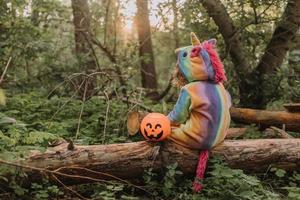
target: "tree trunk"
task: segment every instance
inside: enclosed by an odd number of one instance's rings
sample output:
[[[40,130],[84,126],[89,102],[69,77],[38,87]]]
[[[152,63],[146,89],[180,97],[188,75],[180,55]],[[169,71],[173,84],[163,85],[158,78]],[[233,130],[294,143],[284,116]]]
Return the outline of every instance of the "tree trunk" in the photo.
[[[95,70],[96,70],[97,64],[92,51],[92,45],[90,37],[90,13],[87,0],[72,0],[73,18],[74,29],[75,37],[75,49],[76,55],[79,61],[80,67],[87,75]],[[83,85],[79,90],[80,95],[83,100],[89,99],[93,94],[94,89],[95,85],[95,81],[94,77],[87,78],[86,76],[80,76],[77,85]]]
[[[292,42],[293,44],[291,48],[290,49],[288,58],[289,72],[288,76],[289,94],[291,101],[299,103],[299,106],[298,111],[300,112],[300,92],[299,88],[300,72],[299,57],[300,59],[300,30]]]
[[[203,6],[207,11],[209,15],[214,21],[218,27],[221,34],[224,40],[228,51],[234,64],[235,70],[238,76],[237,76],[239,84],[240,102],[242,106],[249,107],[253,107],[253,100],[256,94],[251,93],[253,86],[250,75],[251,73],[251,67],[249,62],[246,58],[245,52],[243,46],[239,30],[236,28],[232,19],[227,12],[225,7],[220,0],[200,0]]]
[[[141,59],[141,69],[142,87],[149,89],[148,96],[152,98],[156,98],[157,94],[157,83],[155,65],[154,60],[154,56],[152,46],[151,37],[151,33],[149,17],[148,2],[147,0],[136,0],[137,10],[136,23],[137,27],[139,44],[140,46],[139,50],[139,54]]]
[[[275,111],[257,110],[253,109],[237,108],[232,107],[230,110],[231,117],[233,121],[240,122],[248,124],[252,124],[253,123],[261,125],[263,129],[264,128],[271,126],[275,126],[281,128],[285,127],[286,130],[295,131],[300,131],[300,113],[292,113],[284,111]]]
[[[179,48],[179,35],[178,20],[178,13],[177,0],[172,0],[172,7],[174,18],[173,26],[173,30],[175,45],[175,49],[178,48]]]
[[[39,4],[39,1],[35,0],[32,0],[31,5],[31,21],[33,25],[38,27],[39,25],[39,12],[38,8]]]
[[[44,153],[33,153],[26,159],[9,165],[22,166],[29,174],[28,178],[32,181],[41,179],[41,174],[52,174],[56,176],[66,184],[74,184],[102,179],[115,179],[115,177],[127,179],[141,177],[145,169],[152,167],[154,171],[159,171],[171,164],[177,162],[180,170],[187,175],[194,174],[198,159],[198,151],[188,149],[169,142],[164,143],[156,159],[151,158],[155,148],[153,143],[142,141],[143,142],[103,145],[77,146],[72,150],[67,149],[68,144],[64,143],[58,146],[48,150]],[[226,140],[211,151],[212,156],[220,156],[233,168],[243,169],[247,171],[265,171],[272,167],[278,167],[287,170],[300,170],[300,139],[258,139],[256,140]],[[6,161],[0,160],[1,165],[7,163]],[[91,178],[83,178],[83,176]]]
[[[255,102],[259,107],[263,108],[268,102],[277,92],[277,88],[274,88],[274,82],[270,81],[270,76],[274,75],[276,71],[282,64],[286,55],[286,54],[290,47],[292,41],[295,37],[300,26],[300,0],[289,0],[287,4],[284,12],[282,16],[281,20],[275,29],[271,39],[266,48],[265,52],[260,61],[256,69],[257,82],[260,83],[258,88],[256,88],[259,102]]]

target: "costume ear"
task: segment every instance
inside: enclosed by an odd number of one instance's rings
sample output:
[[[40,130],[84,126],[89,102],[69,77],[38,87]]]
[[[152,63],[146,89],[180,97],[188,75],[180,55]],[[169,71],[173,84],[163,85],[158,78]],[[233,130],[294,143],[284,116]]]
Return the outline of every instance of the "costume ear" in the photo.
[[[214,46],[215,48],[217,41],[215,38],[211,38],[213,39],[209,39],[208,42],[210,44]]]

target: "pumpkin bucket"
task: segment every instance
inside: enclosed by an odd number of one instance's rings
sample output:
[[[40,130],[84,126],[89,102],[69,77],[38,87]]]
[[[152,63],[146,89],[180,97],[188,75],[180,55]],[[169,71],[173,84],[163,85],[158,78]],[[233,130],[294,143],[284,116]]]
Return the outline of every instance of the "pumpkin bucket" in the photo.
[[[141,132],[146,140],[153,141],[159,141],[163,140],[168,137],[171,133],[171,127],[169,119],[164,115],[160,113],[151,113],[147,115],[146,115],[142,121],[140,126]]]

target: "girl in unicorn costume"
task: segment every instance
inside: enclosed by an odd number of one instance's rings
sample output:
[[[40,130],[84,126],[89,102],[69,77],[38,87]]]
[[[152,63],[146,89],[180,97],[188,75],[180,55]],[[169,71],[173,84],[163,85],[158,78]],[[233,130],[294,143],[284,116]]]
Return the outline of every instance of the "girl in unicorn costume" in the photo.
[[[208,151],[223,141],[230,124],[230,116],[229,109],[231,105],[231,99],[229,94],[225,89],[222,82],[226,80],[225,72],[222,64],[215,49],[216,41],[214,38],[201,43],[193,32],[191,36],[192,45],[180,48],[176,50],[178,57],[176,68],[174,75],[174,81],[175,85],[181,88],[178,100],[174,108],[168,115],[170,121],[172,126],[172,134],[167,138],[178,144],[188,148],[201,150],[196,174],[196,180],[194,186],[195,191],[200,191],[202,187],[198,182],[197,179],[203,179],[204,174],[208,157]]]

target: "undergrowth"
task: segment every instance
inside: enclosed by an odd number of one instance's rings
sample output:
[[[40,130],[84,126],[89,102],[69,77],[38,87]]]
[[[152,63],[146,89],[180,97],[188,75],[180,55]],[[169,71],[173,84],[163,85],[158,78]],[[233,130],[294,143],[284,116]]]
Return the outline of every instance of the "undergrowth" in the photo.
[[[9,160],[22,159],[29,150],[35,149],[43,151],[52,143],[61,138],[74,140],[76,144],[102,144],[126,142],[142,140],[141,136],[128,137],[125,124],[126,114],[136,106],[119,100],[111,100],[108,107],[105,99],[94,97],[84,103],[79,100],[68,97],[62,97],[54,96],[48,99],[44,94],[36,92],[8,96],[7,106],[0,107],[0,159]],[[287,172],[281,169],[272,168],[262,174],[248,174],[240,170],[230,168],[219,158],[213,157],[209,162],[206,177],[203,182],[204,188],[200,194],[195,194],[192,190],[193,177],[185,177],[175,163],[169,166],[160,173],[155,173],[151,168],[144,172],[143,180],[134,180],[132,181],[142,185],[147,193],[131,185],[118,182],[83,184],[71,188],[86,198],[111,200],[116,199],[229,199],[235,200],[244,199],[300,199],[300,174],[295,172]],[[63,188],[49,183],[46,177],[42,182],[34,183],[27,183],[25,188],[21,178],[26,176],[21,169],[0,165],[0,183],[6,183],[8,190],[0,188],[0,199],[73,199],[76,195]],[[259,138],[259,129],[250,125],[245,138]],[[169,107],[165,104],[161,105],[157,104],[155,106],[148,102],[146,104],[156,111],[163,112]],[[3,175],[8,173],[12,174],[8,181]]]

